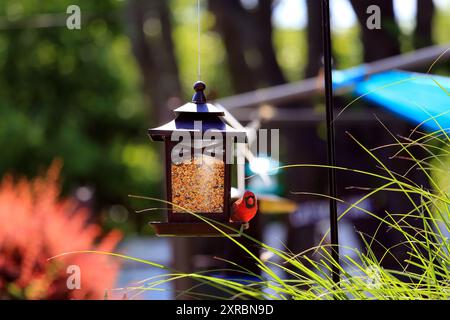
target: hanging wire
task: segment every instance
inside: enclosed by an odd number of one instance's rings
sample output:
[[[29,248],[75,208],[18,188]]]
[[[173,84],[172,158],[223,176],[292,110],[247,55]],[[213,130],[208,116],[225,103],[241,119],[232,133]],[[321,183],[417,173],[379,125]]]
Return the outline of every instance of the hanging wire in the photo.
[[[197,0],[197,12],[198,36],[198,71],[197,69],[198,75],[198,79],[200,82],[201,78],[201,35],[200,37],[201,32],[200,15],[200,0]]]

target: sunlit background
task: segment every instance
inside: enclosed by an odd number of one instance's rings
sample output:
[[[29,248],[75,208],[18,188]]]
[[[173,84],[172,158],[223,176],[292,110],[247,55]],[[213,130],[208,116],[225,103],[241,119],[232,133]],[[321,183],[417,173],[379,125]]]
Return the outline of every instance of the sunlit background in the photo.
[[[70,199],[71,213],[81,210],[89,223],[100,226],[99,235],[93,231],[83,234],[89,241],[77,243],[79,229],[55,233],[51,241],[75,245],[57,247],[61,250],[80,250],[97,245],[100,234],[111,236],[101,245],[112,250],[119,240],[118,231],[122,234],[118,251],[170,265],[173,258],[168,240],[152,238],[152,231],[146,222],[163,217],[160,210],[140,213],[134,211],[156,206],[141,200],[131,200],[128,195],[163,196],[163,167],[159,146],[149,141],[146,129],[172,117],[168,109],[181,104],[191,96],[193,83],[197,76],[197,6],[194,0],[167,0],[171,44],[161,39],[166,27],[154,8],[140,25],[140,13],[129,8],[129,1],[120,0],[84,1],[61,1],[5,0],[0,2],[0,176],[26,177],[30,179],[44,174],[52,164],[60,169],[61,194],[39,193],[40,197],[56,202],[59,197]],[[308,64],[307,17],[305,0],[277,0],[272,10],[273,34],[272,40],[277,60],[287,83],[303,79]],[[202,1],[201,23],[203,79],[208,83],[208,93],[213,99],[238,94],[228,63],[226,47],[213,12],[208,10],[207,1]],[[332,0],[333,47],[338,69],[343,69],[363,63],[363,48],[359,37],[360,27],[350,2],[346,0]],[[36,282],[32,275],[22,278],[14,272],[4,279],[0,264],[0,298],[71,298],[70,294],[45,295],[53,287],[45,281]],[[94,288],[92,296],[122,298],[123,292],[107,291],[155,275],[160,271],[143,268],[137,263],[123,262],[120,271],[111,270],[111,277],[105,280],[105,290]],[[29,246],[34,236],[47,240],[46,228],[58,229],[70,224],[72,218],[60,221],[61,225],[49,226],[52,216],[38,220],[43,225],[32,232],[21,226],[21,218],[17,218],[16,230],[0,229],[0,258],[7,258],[7,234],[17,233],[23,237],[20,248],[34,252]],[[29,197],[15,192],[8,177],[1,186],[6,197],[1,199],[12,206],[0,206],[6,213],[0,216],[0,225],[8,225],[9,216],[24,214],[24,221],[34,217],[26,217],[26,211],[35,208],[32,195],[36,186],[29,186]],[[415,49],[411,37],[415,25],[416,0],[394,0],[395,16],[401,28],[400,47],[405,52]],[[436,10],[433,22],[433,40],[437,45],[450,41],[450,0],[435,0]],[[275,220],[265,226],[263,238],[274,245],[281,245],[287,234],[284,222]],[[79,4],[82,14],[81,30],[68,30],[65,25],[66,9],[70,4]],[[251,67],[259,68],[259,52],[245,52],[245,61]],[[169,298],[174,296],[168,292],[147,292],[139,298]],[[259,5],[257,0],[242,0],[243,7],[250,11]],[[142,60],[150,66],[146,71],[137,57],[144,52],[150,58]],[[343,241],[354,242],[351,232],[344,233]],[[39,258],[46,259],[50,254],[44,250]],[[167,52],[172,52],[174,61],[169,60]],[[60,208],[59,204],[54,206],[55,216]],[[36,288],[40,288],[41,295],[33,293]],[[288,195],[290,190],[277,190]],[[256,87],[269,86],[258,83]]]

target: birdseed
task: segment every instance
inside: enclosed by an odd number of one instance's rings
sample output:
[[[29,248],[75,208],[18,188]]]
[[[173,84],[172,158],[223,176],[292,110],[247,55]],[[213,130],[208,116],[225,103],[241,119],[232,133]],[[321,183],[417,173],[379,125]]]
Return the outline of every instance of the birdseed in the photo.
[[[197,213],[223,213],[224,197],[224,174],[225,166],[224,162],[215,158],[204,155],[200,157],[195,157],[190,161],[184,161],[180,163],[172,163],[171,168],[172,192],[173,212],[178,213],[186,213],[187,210]],[[178,208],[177,206],[183,207],[184,209]]]

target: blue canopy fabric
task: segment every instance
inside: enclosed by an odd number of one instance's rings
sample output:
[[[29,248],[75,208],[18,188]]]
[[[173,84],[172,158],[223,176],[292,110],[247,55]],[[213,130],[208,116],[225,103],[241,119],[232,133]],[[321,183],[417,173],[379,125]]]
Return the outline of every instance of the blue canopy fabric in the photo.
[[[333,89],[338,91],[343,88],[347,88],[353,86],[359,82],[364,80],[368,72],[368,68],[366,64],[361,65],[357,66],[343,70],[334,70],[332,75],[333,85]]]
[[[413,123],[433,132],[440,130],[450,131],[450,78],[432,75],[399,71],[394,70],[373,75],[361,81],[355,81],[353,85],[353,93],[358,97],[371,102],[388,110]],[[343,84],[341,79],[339,84]]]

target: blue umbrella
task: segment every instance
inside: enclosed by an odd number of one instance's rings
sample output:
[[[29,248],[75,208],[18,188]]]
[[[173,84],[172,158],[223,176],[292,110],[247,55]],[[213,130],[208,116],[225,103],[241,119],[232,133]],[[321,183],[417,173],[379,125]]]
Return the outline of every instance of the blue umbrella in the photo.
[[[360,78],[352,83],[353,87],[353,93],[357,96],[384,108],[408,120],[413,123],[433,132],[444,129],[449,132],[450,128],[450,78],[446,77],[401,71],[394,70],[373,75],[366,79],[362,80]],[[335,86],[339,87],[350,84],[347,81],[343,81],[338,75]]]

